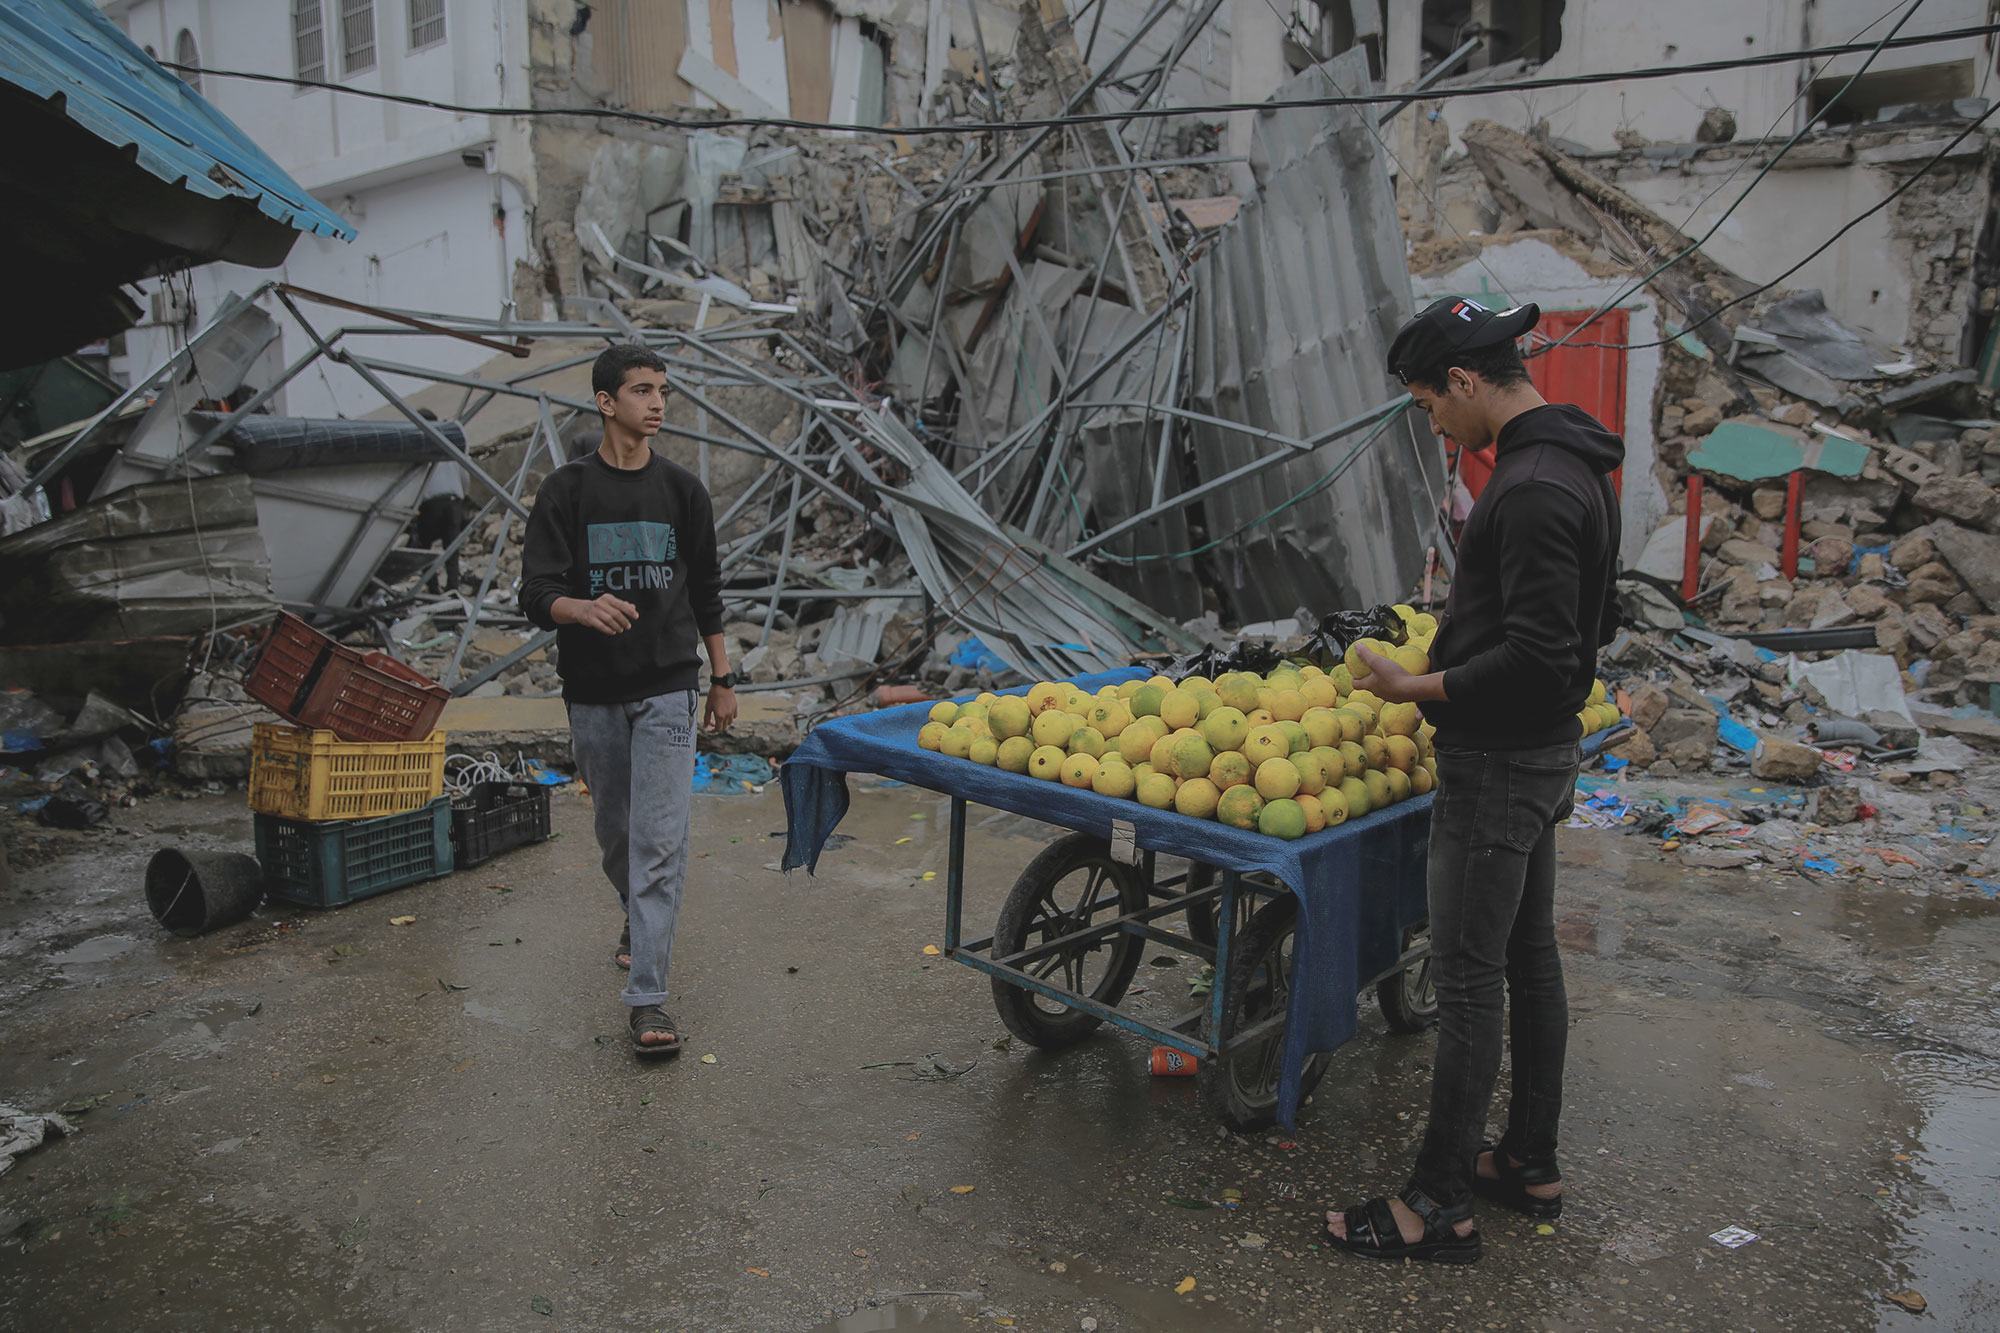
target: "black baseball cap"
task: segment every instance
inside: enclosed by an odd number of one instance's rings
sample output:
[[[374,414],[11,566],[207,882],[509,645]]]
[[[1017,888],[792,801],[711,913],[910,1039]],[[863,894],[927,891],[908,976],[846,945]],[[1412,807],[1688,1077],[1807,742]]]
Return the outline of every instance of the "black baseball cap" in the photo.
[[[1434,302],[1402,327],[1393,341],[1387,357],[1388,371],[1406,384],[1412,374],[1432,370],[1457,353],[1482,348],[1517,339],[1535,326],[1541,313],[1537,304],[1527,303],[1495,312],[1466,297],[1445,297]]]

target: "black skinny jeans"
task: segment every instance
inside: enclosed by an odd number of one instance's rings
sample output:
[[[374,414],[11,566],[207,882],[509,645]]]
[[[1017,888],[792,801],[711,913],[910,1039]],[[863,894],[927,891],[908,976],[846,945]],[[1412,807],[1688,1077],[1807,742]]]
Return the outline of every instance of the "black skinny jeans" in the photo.
[[[1471,1179],[1501,1058],[1503,993],[1511,1006],[1512,1098],[1503,1147],[1524,1162],[1546,1162],[1555,1155],[1567,1032],[1567,1002],[1554,928],[1555,826],[1569,818],[1579,763],[1578,747],[1570,744],[1525,751],[1436,750],[1440,792],[1433,808],[1428,873],[1432,968],[1441,1011],[1429,1124],[1411,1182],[1454,1220],[1471,1215]]]

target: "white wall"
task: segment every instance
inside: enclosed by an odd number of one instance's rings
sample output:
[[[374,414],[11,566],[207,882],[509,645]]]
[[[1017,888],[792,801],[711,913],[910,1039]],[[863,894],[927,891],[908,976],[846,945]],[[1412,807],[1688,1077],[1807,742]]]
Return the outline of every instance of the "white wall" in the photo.
[[[1486,245],[1482,254],[1448,271],[1412,275],[1412,289],[1419,307],[1443,296],[1469,296],[1495,307],[1533,301],[1545,310],[1597,310],[1630,285],[1625,279],[1597,277],[1542,239],[1526,238]],[[1648,538],[1668,512],[1669,500],[1652,471],[1657,456],[1652,405],[1661,368],[1660,348],[1631,349],[1626,353],[1625,420],[1602,423],[1621,433],[1627,449],[1622,475],[1621,509],[1623,525],[1621,559],[1628,565],[1635,563]],[[1628,314],[1627,342],[1649,343],[1660,337],[1659,312],[1649,292],[1643,290],[1622,303]]]
[[[515,259],[523,255],[527,227],[518,190],[498,176],[460,165],[454,173],[442,171],[398,181],[348,197],[344,208],[360,235],[351,243],[303,234],[279,270],[260,270],[225,264],[207,264],[191,272],[198,325],[214,315],[229,292],[245,293],[273,279],[364,303],[491,318],[498,316]],[[353,372],[323,359],[320,364],[290,383],[276,402],[276,411],[303,416],[362,416],[382,406],[382,399]],[[351,340],[343,344],[385,359],[456,372],[467,371],[491,358],[491,350],[447,338],[400,336]],[[124,356],[114,359],[113,371],[128,380],[165,360],[180,344],[182,330],[143,325],[126,333]],[[297,358],[312,344],[273,299],[265,304],[284,329],[281,362]],[[302,302],[301,309],[322,333],[371,320],[332,308]],[[494,192],[497,184],[510,221],[504,236],[494,221]],[[397,389],[421,387],[413,381],[390,379]]]
[[[1894,25],[1893,18],[1855,37],[1888,8],[1884,0],[1773,0],[1761,4],[1732,0],[1567,0],[1558,52],[1528,76],[1545,77],[1691,63],[1878,39]],[[1706,107],[1721,106],[1735,113],[1740,139],[1790,135],[1807,116],[1805,101],[1787,111],[1808,68],[1799,62],[1687,76],[1450,99],[1439,105],[1454,134],[1471,121],[1486,118],[1522,131],[1545,119],[1553,136],[1600,149],[1615,148],[1617,131],[1629,128],[1656,142],[1690,142]],[[1994,96],[1993,59],[1976,39],[1884,51],[1869,67],[1870,73],[1958,60],[1973,60],[1984,95]],[[1905,37],[1986,23],[1988,0],[1928,0],[1897,35]],[[1415,78],[1414,25],[1397,21],[1393,8],[1388,74],[1392,85]],[[1866,58],[1860,53],[1830,60],[1820,77],[1850,73]],[[1516,70],[1500,77],[1524,77]]]
[[[1887,173],[1864,166],[1776,171],[1747,196],[1704,246],[1704,252],[1754,284],[1772,280],[1845,222],[1881,201],[1897,183]],[[1832,311],[1894,347],[1907,341],[1913,291],[1899,255],[1904,247],[1891,239],[1893,207],[1871,216],[1784,283],[1789,289],[1820,288]],[[1618,186],[1692,236],[1703,235],[1750,181],[1755,166],[1744,169],[1726,188],[1716,189],[1737,163],[1721,160],[1691,164],[1690,171],[1620,177]]]
[[[528,257],[533,181],[525,124],[393,104],[320,90],[209,76],[202,80],[202,95],[254,139],[298,183],[345,217],[359,232],[353,243],[303,235],[277,271],[206,264],[190,274],[198,324],[214,314],[229,291],[245,292],[273,278],[358,301],[491,318],[506,312],[515,260]],[[376,66],[352,77],[342,74],[337,0],[323,0],[329,81],[468,104],[526,102],[526,7],[498,0],[447,0],[445,41],[410,52],[407,0],[375,0]],[[284,0],[111,0],[104,8],[134,39],[170,59],[181,27],[195,32],[204,67],[295,72],[289,6]],[[299,415],[361,415],[379,408],[381,399],[352,373],[328,364],[294,381],[276,402],[278,410]],[[489,357],[486,349],[442,339],[373,339],[374,354],[448,370],[467,370]],[[128,378],[164,361],[184,334],[179,328],[142,326],[130,332],[112,370]],[[281,355],[289,361],[309,344],[274,307],[287,332]],[[354,317],[308,308],[308,317],[328,329]]]

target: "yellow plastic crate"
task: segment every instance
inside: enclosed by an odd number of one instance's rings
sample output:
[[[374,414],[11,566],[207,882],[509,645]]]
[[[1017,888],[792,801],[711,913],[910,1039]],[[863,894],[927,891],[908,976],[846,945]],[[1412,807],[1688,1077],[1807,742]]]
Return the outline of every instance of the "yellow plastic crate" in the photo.
[[[249,795],[250,808],[260,813],[297,820],[318,821],[372,818],[416,810],[442,795],[446,734],[438,729],[422,741],[353,743],[341,741],[331,730],[312,730],[260,723],[254,727]]]

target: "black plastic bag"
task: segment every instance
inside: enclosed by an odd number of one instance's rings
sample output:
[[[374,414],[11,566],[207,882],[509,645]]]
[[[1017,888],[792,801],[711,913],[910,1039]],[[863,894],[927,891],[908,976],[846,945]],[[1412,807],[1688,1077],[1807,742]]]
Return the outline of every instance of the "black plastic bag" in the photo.
[[[1349,646],[1363,638],[1380,640],[1395,646],[1405,645],[1408,635],[1407,625],[1391,606],[1384,604],[1365,610],[1339,611],[1323,616],[1300,655],[1326,671],[1341,663]]]
[[[107,807],[97,800],[80,795],[58,794],[51,797],[41,808],[38,819],[44,824],[58,829],[81,830],[104,824],[110,819]]]
[[[1323,615],[1302,649],[1284,653],[1264,642],[1246,641],[1209,645],[1175,660],[1155,659],[1158,670],[1176,681],[1195,674],[1212,680],[1227,672],[1250,671],[1263,676],[1282,662],[1311,663],[1327,671],[1340,664],[1350,643],[1368,637],[1401,647],[1407,640],[1407,625],[1387,604],[1364,610],[1339,611]]]
[[[1284,660],[1285,655],[1266,643],[1242,641],[1228,644],[1209,645],[1161,667],[1161,674],[1179,681],[1195,674],[1211,680],[1222,674],[1240,671],[1249,671],[1263,675]]]

